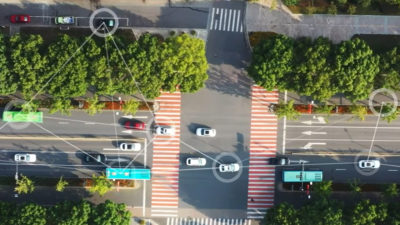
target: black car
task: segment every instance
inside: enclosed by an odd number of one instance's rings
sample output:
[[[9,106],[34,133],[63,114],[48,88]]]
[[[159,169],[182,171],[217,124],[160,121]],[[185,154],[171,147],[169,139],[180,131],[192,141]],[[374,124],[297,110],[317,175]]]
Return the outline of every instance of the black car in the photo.
[[[92,162],[105,163],[105,162],[107,159],[105,155],[103,154],[87,154],[89,155],[85,155],[85,162]]]
[[[286,157],[277,157],[275,158],[270,158],[269,160],[269,164],[274,165],[288,165],[290,164],[290,160]]]
[[[113,27],[115,26],[115,20],[113,19],[100,19],[96,21],[96,25],[99,27],[100,25],[101,27],[103,23],[108,27],[112,28]]]

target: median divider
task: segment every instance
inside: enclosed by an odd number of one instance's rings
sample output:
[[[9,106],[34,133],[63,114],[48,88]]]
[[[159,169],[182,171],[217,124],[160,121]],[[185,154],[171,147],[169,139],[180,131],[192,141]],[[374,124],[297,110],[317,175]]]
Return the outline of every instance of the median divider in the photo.
[[[38,140],[57,141],[61,140],[72,141],[114,141],[118,140],[119,141],[125,141],[123,140],[130,141],[143,142],[145,138],[133,138],[130,136],[121,136],[117,139],[113,136],[97,136],[91,135],[87,136],[65,135],[60,136],[40,135],[34,134],[36,135],[25,134],[13,135],[7,134],[3,134],[1,135],[0,136],[0,140]]]

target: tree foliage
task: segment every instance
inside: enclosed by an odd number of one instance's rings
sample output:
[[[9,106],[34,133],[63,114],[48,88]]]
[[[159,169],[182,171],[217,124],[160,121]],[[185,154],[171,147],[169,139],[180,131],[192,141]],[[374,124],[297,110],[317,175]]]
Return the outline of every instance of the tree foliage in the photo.
[[[86,111],[87,111],[89,115],[94,115],[99,112],[101,112],[104,107],[105,107],[105,103],[103,103],[99,102],[98,96],[96,95],[95,94],[92,98],[88,99],[88,107]]]
[[[61,192],[63,191],[68,184],[68,182],[67,181],[62,178],[64,177],[60,177],[60,178],[56,185],[56,191]]]
[[[355,116],[353,117],[360,119],[362,121],[366,120],[365,119],[365,117],[368,113],[367,108],[365,106],[359,105],[352,105],[350,108],[350,112]]]
[[[17,81],[18,77],[13,73],[11,73],[10,68],[10,64],[7,50],[6,46],[8,45],[7,40],[3,34],[0,34],[0,95],[7,95],[15,93],[17,89]]]
[[[275,113],[278,117],[279,118],[286,116],[288,120],[297,120],[300,114],[294,107],[294,102],[295,101],[291,100],[286,104],[282,102],[280,102],[277,106],[275,110]]]
[[[366,99],[373,90],[374,79],[379,70],[378,66],[379,62],[379,56],[373,54],[372,50],[366,43],[366,42],[356,38],[356,39],[345,41],[339,44],[336,50],[336,54],[334,60],[335,83],[338,85],[339,90],[348,98],[354,102],[358,100]]]
[[[118,204],[114,203],[109,200],[107,200],[103,203],[98,205],[93,211],[92,216],[90,222],[90,224],[97,225],[113,224],[124,225],[128,225],[130,224],[131,214],[130,212],[126,210],[126,208],[124,204]]]
[[[27,203],[29,204],[20,205],[17,209],[15,216],[11,221],[11,224],[20,225],[18,224],[31,225],[45,225],[46,223],[46,208],[43,207],[39,205],[32,203]]]
[[[70,110],[72,109],[71,100],[67,98],[57,97],[59,98],[52,99],[52,102],[49,109],[49,113],[53,114],[54,113],[58,111],[59,112],[62,114],[66,115],[70,115]]]
[[[48,215],[48,224],[69,225],[83,225],[87,224],[92,212],[92,205],[85,201],[81,201],[76,203],[68,201],[63,202],[59,203],[54,206],[49,210]]]
[[[15,191],[20,194],[27,194],[33,192],[35,188],[34,183],[34,182],[27,177],[23,175],[21,175],[20,179],[17,180],[16,184]]]
[[[139,102],[134,99],[131,99],[127,101],[123,104],[122,108],[122,112],[123,110],[124,114],[129,115],[127,114],[134,115],[135,115],[140,105],[140,102]]]
[[[318,197],[326,199],[327,198],[331,195],[332,189],[332,181],[321,181],[323,182],[318,182],[314,184],[313,185],[313,189]]]
[[[287,74],[293,71],[293,67],[294,41],[290,38],[286,36],[282,35],[276,35],[265,41],[260,42],[253,50],[252,62],[248,70],[249,75],[253,78],[257,85],[264,87],[267,90],[271,91],[276,88],[281,89],[285,89],[287,85],[285,82],[288,77]]]
[[[162,89],[166,91],[174,92],[179,85],[180,92],[192,93],[197,91],[204,86],[204,82],[208,79],[207,71],[208,67],[205,51],[205,45],[204,41],[193,37],[187,34],[183,34],[178,36],[169,37],[164,43],[161,56],[161,65],[162,69],[161,73],[166,76]]]
[[[18,34],[13,36],[9,39],[10,47],[10,53],[11,73],[19,80],[18,84],[18,88],[22,93],[26,100],[30,100],[33,95],[42,89],[43,85],[47,78],[45,69],[47,64],[47,57],[43,53],[43,38],[39,35],[31,35],[25,36]]]
[[[104,174],[99,176],[93,175],[92,178],[92,184],[89,190],[92,193],[97,193],[101,196],[102,196],[106,193],[111,190],[113,185],[112,181],[108,180],[106,176]]]
[[[297,210],[291,205],[285,202],[282,203],[268,210],[264,220],[266,225],[296,225],[300,224],[299,221]]]

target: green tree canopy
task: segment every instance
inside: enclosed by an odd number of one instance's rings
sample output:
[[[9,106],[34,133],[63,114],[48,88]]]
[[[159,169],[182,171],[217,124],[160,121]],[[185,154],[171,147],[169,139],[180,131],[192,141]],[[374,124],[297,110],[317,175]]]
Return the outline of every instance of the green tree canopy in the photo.
[[[276,88],[281,89],[286,89],[287,85],[286,84],[287,76],[284,76],[293,71],[294,43],[293,39],[283,35],[276,35],[264,41],[261,41],[253,50],[253,55],[251,64],[248,70],[249,75],[253,78],[257,85],[259,85],[263,87],[267,90],[271,91]]]
[[[46,217],[47,209],[39,205],[33,203],[29,203],[27,204],[21,205],[17,207],[14,218],[11,220],[11,224],[19,225],[23,224],[24,225],[45,225],[46,223]]]
[[[264,225],[297,225],[301,224],[299,222],[297,210],[291,205],[285,202],[282,203],[268,210],[264,220],[265,221]]]
[[[34,183],[34,182],[27,177],[23,175],[21,175],[20,179],[17,180],[15,190],[17,192],[20,194],[22,193],[27,194],[33,192],[35,188]]]
[[[195,38],[187,34],[184,34],[167,38],[163,46],[161,58],[162,66],[161,74],[165,74],[166,78],[164,83],[162,89],[166,91],[174,92],[179,84],[180,92],[185,92],[192,93],[197,91],[204,86],[204,82],[208,79],[207,71],[208,67],[205,51],[205,44],[203,40]]]
[[[101,196],[103,196],[103,195],[111,190],[113,185],[112,181],[110,181],[104,174],[99,176],[93,175],[92,178],[92,184],[89,190],[92,193],[97,193]]]
[[[357,203],[352,212],[350,215],[350,220],[349,222],[353,225],[365,225],[378,224],[386,219],[387,215],[387,206],[384,204],[380,204],[376,205],[369,202],[371,201],[368,200],[362,200],[361,202]]]
[[[89,222],[93,225],[111,225],[115,224],[122,225],[130,225],[131,215],[130,211],[127,211],[126,208],[125,204],[120,204],[114,203],[107,199],[104,203],[100,204],[94,209],[93,209],[91,217]]]
[[[22,93],[26,100],[30,100],[32,96],[38,92],[43,86],[42,86],[47,79],[45,70],[47,65],[47,58],[42,54],[43,50],[43,38],[39,35],[32,35],[24,36],[19,34],[11,36],[10,40],[10,53],[11,73],[19,79],[18,88]]]
[[[384,88],[392,89],[393,90],[400,90],[400,51],[398,47],[396,47],[380,55],[380,70],[376,77],[375,82],[375,89]]]
[[[286,104],[282,102],[281,102],[276,106],[275,113],[278,117],[279,118],[286,116],[288,120],[297,120],[300,114],[294,107],[294,102],[295,101],[291,100]]]
[[[67,35],[59,35],[56,41],[49,45],[47,54],[49,62],[47,69],[48,85],[46,88],[50,94],[56,97],[75,97],[83,95],[86,93],[88,86],[86,82],[88,62],[86,61],[85,56],[79,48],[77,40]]]
[[[15,93],[17,89],[17,82],[18,76],[10,71],[10,65],[9,61],[8,52],[6,46],[8,46],[8,41],[3,34],[0,34],[0,95],[7,95]]]
[[[297,42],[300,53],[296,55],[296,65],[293,71],[293,86],[295,91],[298,90],[301,95],[311,96],[313,99],[322,101],[330,98],[337,93],[338,89],[332,81],[332,77],[333,73],[331,64],[333,47],[331,42],[327,39],[321,37],[312,42],[305,40]]]
[[[344,41],[337,46],[334,60],[335,66],[335,83],[341,92],[345,94],[347,98],[354,102],[358,100],[366,99],[372,91],[375,77],[379,70],[379,56],[374,55],[372,50],[366,43],[366,42],[357,38],[349,41]]]
[[[86,201],[74,202],[64,201],[50,208],[48,212],[48,224],[67,225],[83,225],[87,224],[91,214],[92,210],[91,204]]]

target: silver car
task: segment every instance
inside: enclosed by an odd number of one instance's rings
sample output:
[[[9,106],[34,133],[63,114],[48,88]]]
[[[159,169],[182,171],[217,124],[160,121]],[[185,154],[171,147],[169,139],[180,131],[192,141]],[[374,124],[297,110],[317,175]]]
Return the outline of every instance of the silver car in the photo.
[[[358,164],[360,168],[378,169],[380,166],[380,161],[378,160],[360,160]]]
[[[215,129],[207,128],[197,128],[196,131],[196,135],[198,136],[211,137],[215,137],[216,135],[216,131]]]
[[[240,167],[238,163],[233,163],[229,164],[220,164],[219,166],[219,170],[221,173],[226,172],[235,172],[239,171]]]
[[[155,128],[155,133],[158,135],[166,135],[173,136],[175,134],[175,130],[174,127],[162,125],[157,125]]]
[[[204,158],[187,158],[186,161],[186,165],[189,166],[205,166],[206,164],[206,159]]]
[[[14,160],[17,162],[35,162],[36,160],[37,159],[35,154],[15,154],[14,156]]]
[[[120,146],[120,150],[125,151],[140,151],[141,147],[141,144],[139,143],[121,143]]]

